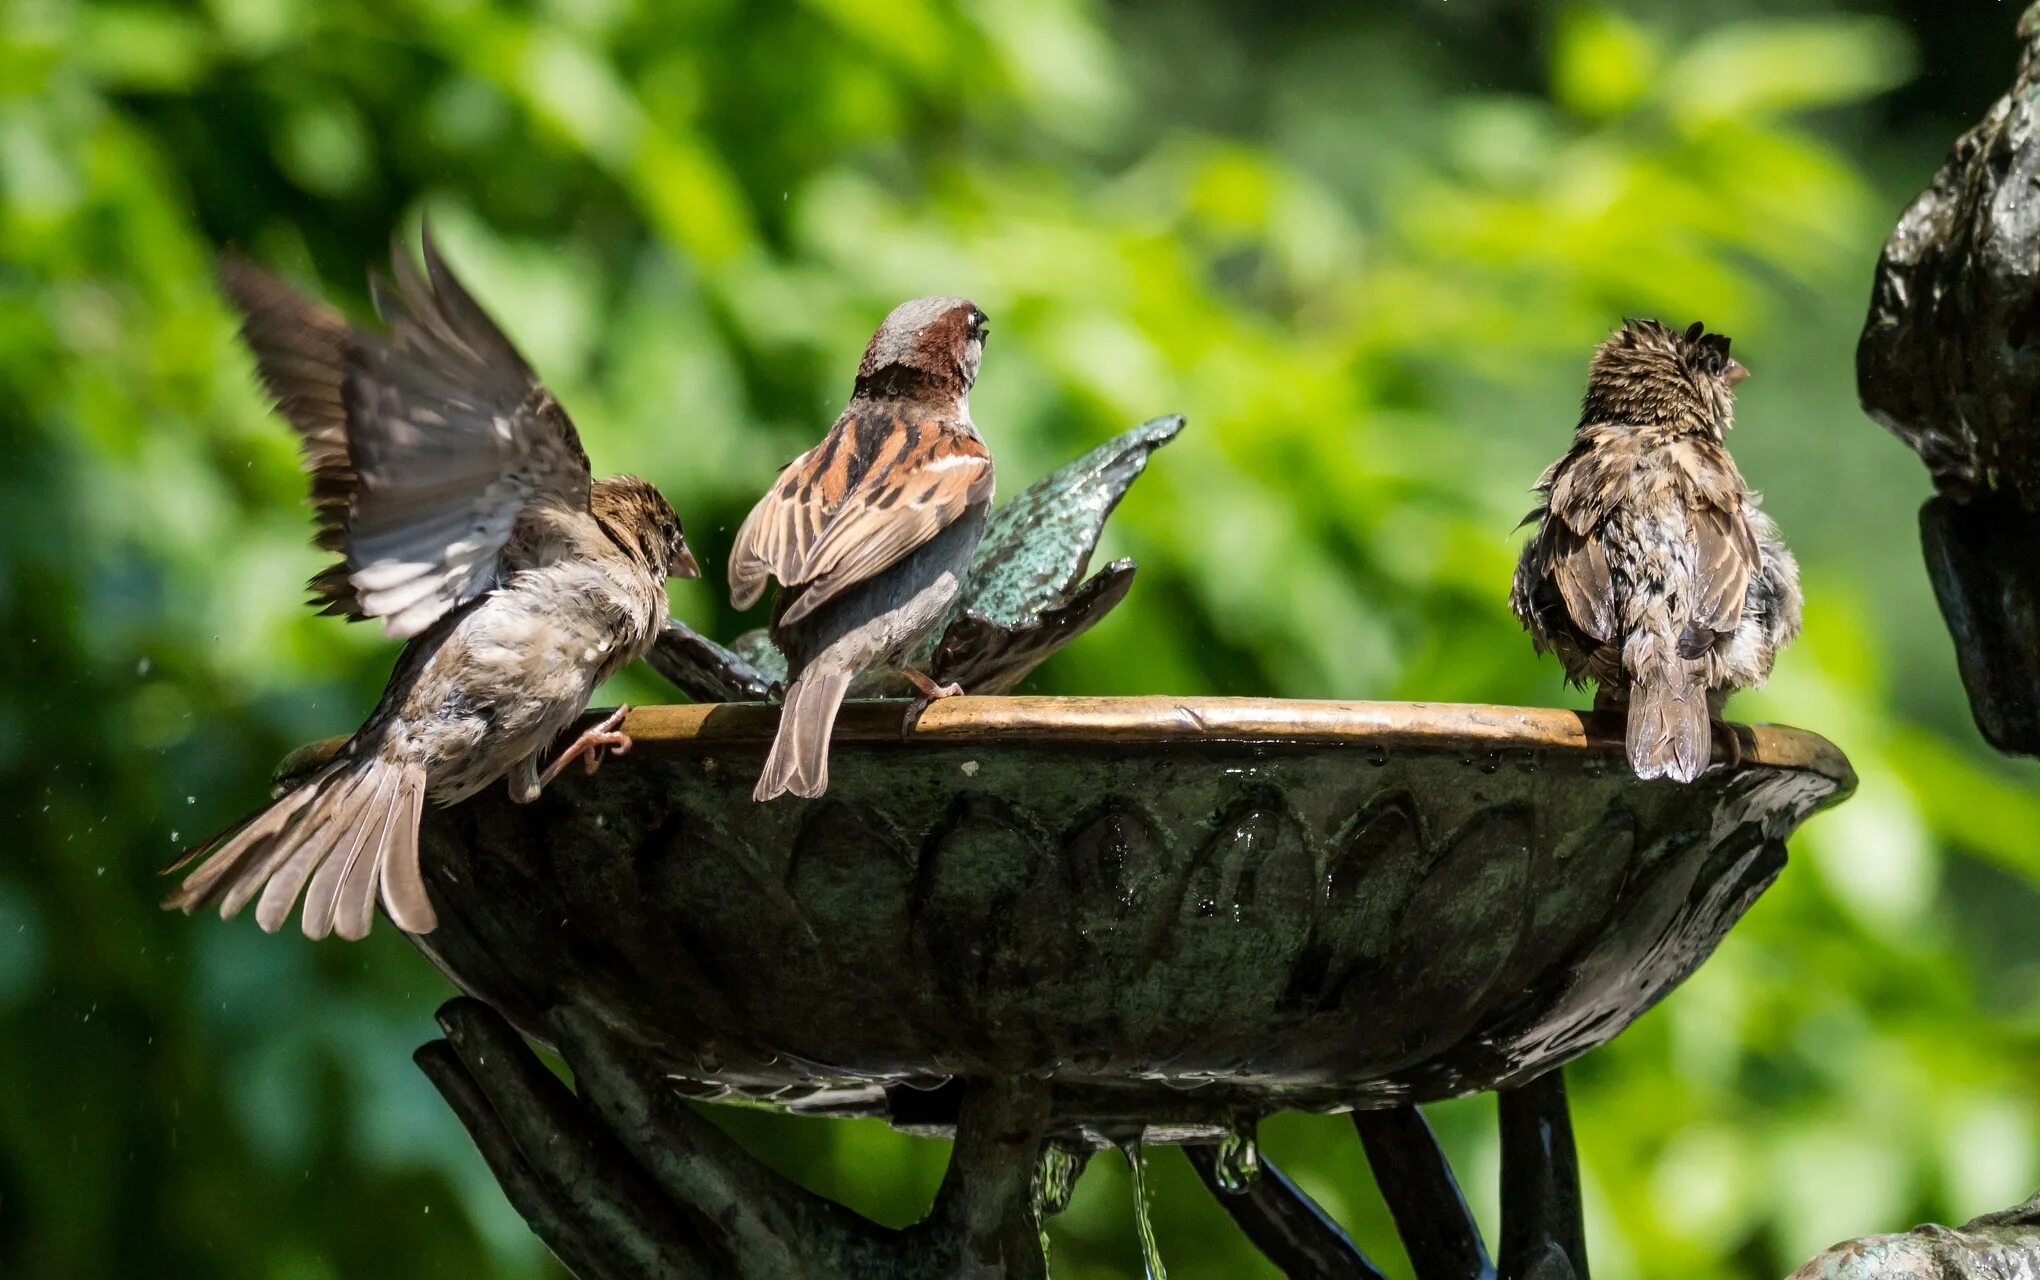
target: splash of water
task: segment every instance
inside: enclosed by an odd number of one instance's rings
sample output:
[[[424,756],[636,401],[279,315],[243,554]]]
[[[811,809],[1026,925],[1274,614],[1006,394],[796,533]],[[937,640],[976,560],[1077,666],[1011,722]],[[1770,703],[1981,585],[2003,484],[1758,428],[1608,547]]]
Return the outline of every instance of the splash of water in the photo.
[[[1219,1146],[1215,1174],[1220,1190],[1230,1194],[1237,1194],[1245,1191],[1260,1179],[1261,1167],[1255,1121],[1245,1120],[1228,1129]]]
[[[1147,1164],[1140,1136],[1118,1142],[1119,1150],[1128,1162],[1136,1228],[1143,1259],[1145,1280],[1166,1280],[1166,1272],[1161,1258],[1152,1223],[1147,1180]]]

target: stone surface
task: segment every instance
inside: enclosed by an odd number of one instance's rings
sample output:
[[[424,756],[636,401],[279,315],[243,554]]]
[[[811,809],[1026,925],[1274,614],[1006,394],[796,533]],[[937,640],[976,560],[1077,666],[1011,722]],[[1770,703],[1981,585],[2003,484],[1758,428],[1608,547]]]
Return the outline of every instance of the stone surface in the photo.
[[[1929,573],[1953,640],[1975,720],[1991,744],[2009,753],[2040,754],[2040,558],[2040,401],[2040,5],[2019,24],[2024,50],[2014,85],[1955,146],[1927,189],[1907,208],[1884,248],[1858,353],[1859,392],[1866,411],[1920,453],[1942,495],[1921,510],[1922,536]]]
[[[1868,1237],[1843,1243],[1827,1250],[1794,1272],[1790,1280],[2040,1280],[2040,1193],[2018,1207],[1978,1218],[1958,1230],[1929,1224],[1904,1233]]]
[[[1738,728],[1744,763],[1712,768],[1696,784],[1638,783],[1621,766],[1621,724],[1555,710],[1229,699],[954,699],[936,704],[902,742],[898,704],[851,703],[838,734],[834,787],[826,799],[755,805],[747,797],[777,715],[759,706],[642,708],[626,725],[639,745],[590,779],[570,774],[531,807],[492,794],[426,817],[425,860],[442,927],[418,943],[450,976],[542,1042],[564,1008],[620,1028],[697,1097],[749,1096],[803,1111],[884,1114],[905,1125],[943,1128],[956,1120],[955,1079],[1033,1078],[1051,1084],[1057,1133],[1094,1135],[1131,1120],[1156,1139],[1209,1137],[1239,1117],[1290,1105],[1331,1109],[1433,1099],[1519,1082],[1606,1041],[1689,974],[1784,865],[1784,840],[1802,819],[1854,786],[1846,761],[1820,738],[1790,730]]]
[[[2035,289],[2040,247],[2040,19],[2040,6],[2028,11],[2019,29],[2024,46],[2015,84],[1955,146],[1927,189],[1908,207],[1886,243],[1876,274],[1871,310],[1858,350],[1859,391],[1865,410],[1921,454],[1941,491],[1963,501],[1983,491],[2011,494],[2030,510],[2040,505],[2040,292]]]
[[[1930,581],[1956,648],[1958,667],[1979,731],[1998,750],[2022,754],[2040,753],[2040,519],[2006,494],[1981,494],[1964,503],[1942,495],[1927,502],[1920,512],[1922,545]]]

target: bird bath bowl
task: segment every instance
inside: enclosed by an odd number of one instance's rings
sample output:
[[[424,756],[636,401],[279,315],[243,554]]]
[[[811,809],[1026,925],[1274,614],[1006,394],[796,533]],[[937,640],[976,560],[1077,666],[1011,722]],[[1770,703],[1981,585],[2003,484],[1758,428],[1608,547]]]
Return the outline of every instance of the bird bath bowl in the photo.
[[[1202,1141],[1266,1111],[1389,1106],[1512,1086],[1607,1042],[1693,971],[1784,866],[1786,837],[1810,814],[1849,795],[1855,778],[1842,753],[1814,733],[1766,726],[1735,728],[1740,760],[1721,757],[1696,783],[1638,782],[1624,768],[1619,721],[1571,711],[1490,706],[1207,698],[956,698],[937,703],[905,735],[899,702],[850,703],[839,723],[827,797],[757,805],[748,798],[778,716],[762,704],[642,707],[626,723],[637,747],[590,778],[573,772],[527,808],[496,791],[425,819],[425,868],[442,924],[416,943],[451,979],[542,1042],[564,1009],[613,1029],[693,1097],[759,1101],[797,1112],[882,1116],[905,1128],[945,1129],[957,1122],[955,1080],[1020,1079],[1047,1084],[1050,1132],[1074,1142],[1144,1129],[1149,1141]]]

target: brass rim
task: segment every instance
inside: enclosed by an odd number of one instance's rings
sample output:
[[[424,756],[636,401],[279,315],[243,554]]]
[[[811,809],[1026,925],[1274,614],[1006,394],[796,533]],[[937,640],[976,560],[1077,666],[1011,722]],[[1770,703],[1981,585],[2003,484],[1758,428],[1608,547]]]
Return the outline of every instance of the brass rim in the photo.
[[[961,697],[932,702],[904,738],[909,742],[1017,742],[1126,744],[1179,742],[1421,746],[1429,749],[1623,751],[1623,723],[1620,715],[1553,708],[1447,703],[1269,699],[1245,697]],[[769,740],[777,728],[778,709],[763,703],[658,705],[634,708],[622,727],[645,743],[745,743]],[[1785,726],[1736,725],[1743,763],[1816,772],[1853,787],[1854,773],[1840,750],[1818,734]],[[896,700],[849,702],[839,718],[834,737],[838,742],[900,742],[905,703]],[[1716,760],[1727,761],[1729,746],[1716,742]]]
[[[1010,742],[1123,745],[1181,742],[1416,747],[1431,751],[1572,751],[1621,755],[1624,727],[1619,714],[1481,704],[1270,699],[1245,697],[958,697],[929,704],[914,727],[902,734],[905,701],[854,701],[845,705],[833,736],[838,743],[981,743]],[[621,727],[640,745],[669,747],[763,744],[776,732],[779,710],[765,703],[653,705],[634,707]],[[1833,780],[1843,795],[1854,789],[1856,778],[1843,752],[1817,733],[1783,726],[1734,725],[1742,764],[1812,772]],[[331,753],[342,740],[332,739],[294,752],[278,774],[295,773]],[[1717,737],[1714,759],[1727,764],[1731,748]]]

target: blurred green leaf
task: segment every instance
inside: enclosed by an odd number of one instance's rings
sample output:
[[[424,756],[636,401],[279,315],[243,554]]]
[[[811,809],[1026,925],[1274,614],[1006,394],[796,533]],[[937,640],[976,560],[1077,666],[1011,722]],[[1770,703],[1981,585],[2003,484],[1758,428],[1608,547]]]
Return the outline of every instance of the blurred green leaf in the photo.
[[[1731,118],[1753,118],[1859,101],[1904,83],[1916,71],[1912,47],[1903,29],[1890,20],[1873,17],[1835,17],[1800,21],[1768,20],[1728,25],[1706,33],[1681,52],[1666,72],[1665,106],[1675,120],[1689,128]]]
[[[1600,8],[1573,6],[1564,10],[1556,26],[1552,62],[1552,94],[1562,107],[1586,117],[1612,117],[1626,112],[1648,96],[1659,70],[1660,54],[1656,43],[1645,28],[1623,15]]]

